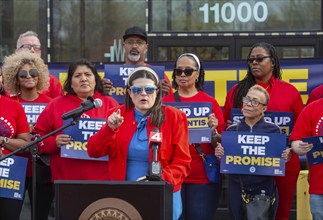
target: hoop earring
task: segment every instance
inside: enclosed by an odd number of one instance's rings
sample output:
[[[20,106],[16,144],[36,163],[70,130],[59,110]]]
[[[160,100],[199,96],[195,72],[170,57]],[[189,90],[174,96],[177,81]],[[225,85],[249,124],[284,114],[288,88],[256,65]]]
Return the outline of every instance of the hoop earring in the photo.
[[[197,83],[198,82],[198,78],[196,78],[195,82]]]

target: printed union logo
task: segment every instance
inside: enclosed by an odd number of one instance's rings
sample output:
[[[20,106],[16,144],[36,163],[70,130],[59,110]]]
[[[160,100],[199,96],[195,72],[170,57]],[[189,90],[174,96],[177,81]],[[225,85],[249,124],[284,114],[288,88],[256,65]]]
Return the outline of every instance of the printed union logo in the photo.
[[[275,172],[273,173],[278,175],[283,173],[281,170],[277,169],[276,169],[273,171]]]
[[[201,138],[201,142],[209,142],[210,141],[209,137],[202,136]]]
[[[21,194],[16,192],[14,194],[14,198],[21,198]]]
[[[256,171],[256,168],[252,166],[252,167],[249,168],[249,170],[252,174],[253,173]]]

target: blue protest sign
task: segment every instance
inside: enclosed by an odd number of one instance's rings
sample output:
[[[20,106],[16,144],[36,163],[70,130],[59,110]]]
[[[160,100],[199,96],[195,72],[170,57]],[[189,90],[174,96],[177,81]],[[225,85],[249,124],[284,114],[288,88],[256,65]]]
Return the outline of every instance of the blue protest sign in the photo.
[[[221,159],[221,173],[230,174],[251,174],[260,175],[285,176],[285,162],[281,155],[286,148],[286,135],[282,134],[261,133],[255,132],[256,133],[244,132],[232,132],[227,131],[222,133],[222,145],[224,148],[224,155]]]
[[[208,102],[166,102],[163,104],[172,106],[177,108],[182,111],[186,114],[188,120],[189,138],[189,142],[190,144],[195,143],[211,143],[211,128],[208,127],[208,117],[212,112],[212,103]]]
[[[293,125],[293,113],[291,112],[281,112],[271,111],[267,111],[264,113],[264,117],[265,121],[271,122],[277,125],[280,129],[282,134],[286,134],[288,136],[290,135]],[[230,118],[233,123],[237,123],[240,122],[243,117],[242,112],[241,114],[241,109],[233,108],[231,111],[231,118]]]
[[[125,89],[127,84],[128,76],[135,68],[140,66],[126,65],[118,65],[106,64],[105,66],[104,64],[105,77],[110,79],[113,84],[114,88],[110,91],[109,95],[114,98],[117,102],[121,104],[124,103],[125,98],[123,97],[126,93],[126,89]],[[164,79],[164,75],[165,67],[163,66],[147,66],[150,68],[154,70],[157,74],[159,78],[160,79]]]
[[[305,142],[311,143],[313,144],[313,148],[308,152],[307,153],[307,159],[310,165],[310,166],[323,163],[323,136],[314,136],[312,137],[306,137],[302,138],[302,141]]]
[[[0,162],[0,197],[5,198],[7,198],[19,200],[23,200],[24,196],[25,184],[26,171],[28,159],[23,157],[16,156],[12,156]]]
[[[108,157],[106,156],[98,158],[92,158],[88,156],[87,149],[87,142],[89,138],[99,130],[105,124],[105,120],[101,119],[85,118],[81,118],[78,123],[74,126],[69,127],[64,130],[63,133],[71,136],[73,140],[70,144],[64,145],[61,148],[61,157],[79,159],[90,160],[94,160],[107,161]],[[71,119],[64,121],[64,125],[69,123]]]
[[[21,103],[23,107],[26,114],[27,119],[29,126],[31,132],[32,130],[34,125],[35,125],[38,118],[40,114],[45,108],[47,105],[47,103],[31,103],[23,102]]]

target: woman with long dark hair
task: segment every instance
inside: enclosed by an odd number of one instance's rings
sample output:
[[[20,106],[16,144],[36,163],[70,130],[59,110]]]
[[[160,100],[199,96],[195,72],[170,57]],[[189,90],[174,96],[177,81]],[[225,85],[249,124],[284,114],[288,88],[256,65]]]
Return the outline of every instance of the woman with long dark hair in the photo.
[[[66,95],[58,97],[48,104],[39,117],[34,128],[34,132],[43,136],[63,126],[63,122],[62,115],[67,112],[80,107],[81,103],[85,101],[90,96],[94,99],[101,99],[103,105],[99,108],[94,108],[83,113],[80,117],[82,118],[103,119],[107,117],[108,110],[118,105],[118,103],[111,97],[102,95],[103,89],[102,82],[94,65],[86,59],[79,59],[70,64],[68,69],[67,78],[64,84],[64,88]],[[107,170],[107,161],[99,161],[79,159],[67,158],[61,156],[61,147],[68,144],[73,141],[69,135],[59,132],[54,135],[49,137],[42,142],[39,147],[40,153],[45,153],[50,155],[50,165],[52,173],[52,180],[108,180],[109,176]]]
[[[209,116],[209,126],[212,127],[212,140],[213,144],[199,143],[190,144],[189,148],[192,159],[191,166],[192,171],[189,176],[185,178],[182,189],[183,211],[181,218],[181,220],[198,219],[213,219],[215,216],[221,195],[222,187],[221,180],[217,183],[212,183],[207,177],[203,162],[203,159],[197,150],[199,147],[204,154],[213,154],[217,143],[220,139],[221,133],[225,126],[222,111],[217,101],[212,97],[203,91],[205,73],[203,64],[195,54],[191,53],[184,53],[179,55],[175,63],[172,77],[173,81],[173,86],[176,90],[176,92],[163,98],[163,102],[173,102],[177,101],[184,102],[210,102],[212,105],[211,113]],[[178,100],[174,99],[176,94],[178,95]]]
[[[126,92],[125,104],[111,110],[104,126],[94,135],[89,139],[88,146],[88,154],[92,157],[100,157],[105,155],[109,155],[109,174],[111,180],[118,180],[135,181],[139,178],[147,175],[147,171],[152,160],[152,149],[149,145],[148,139],[150,132],[157,128],[163,137],[156,136],[156,138],[162,138],[158,153],[158,160],[162,168],[161,174],[160,178],[170,184],[174,186],[173,195],[173,219],[178,219],[182,211],[182,205],[180,193],[183,180],[189,174],[191,158],[189,153],[188,144],[188,127],[186,115],[178,109],[168,106],[162,105],[161,94],[160,81],[156,73],[150,67],[138,67],[133,70],[128,77]]]

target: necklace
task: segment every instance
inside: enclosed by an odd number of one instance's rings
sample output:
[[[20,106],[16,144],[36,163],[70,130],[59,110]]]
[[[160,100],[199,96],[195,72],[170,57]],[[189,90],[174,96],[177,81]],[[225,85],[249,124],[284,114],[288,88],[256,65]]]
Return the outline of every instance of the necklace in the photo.
[[[257,84],[262,87],[268,92],[269,86],[270,88],[270,83],[266,84],[268,83],[260,83],[258,82]]]

